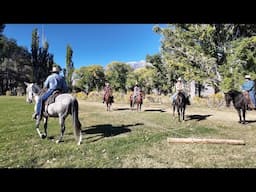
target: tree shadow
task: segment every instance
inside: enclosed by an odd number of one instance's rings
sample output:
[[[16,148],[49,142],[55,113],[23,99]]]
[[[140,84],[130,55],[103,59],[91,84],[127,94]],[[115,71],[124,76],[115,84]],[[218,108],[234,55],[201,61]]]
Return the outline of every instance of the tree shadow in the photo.
[[[140,125],[145,125],[142,123],[137,123],[135,124],[130,124],[118,126],[114,126],[110,124],[102,124],[89,127],[85,128],[82,130],[82,134],[92,134],[93,136],[88,137],[89,139],[92,138],[99,137],[93,140],[94,141],[96,141],[105,137],[110,137],[118,135],[124,133],[131,132],[131,129],[128,127],[132,127]]]
[[[147,109],[143,111],[147,112],[167,112],[165,110],[159,109]]]
[[[206,118],[211,116],[213,115],[201,115],[195,114],[197,115],[187,115],[187,118],[190,118],[186,120],[198,120],[196,121],[206,120]]]

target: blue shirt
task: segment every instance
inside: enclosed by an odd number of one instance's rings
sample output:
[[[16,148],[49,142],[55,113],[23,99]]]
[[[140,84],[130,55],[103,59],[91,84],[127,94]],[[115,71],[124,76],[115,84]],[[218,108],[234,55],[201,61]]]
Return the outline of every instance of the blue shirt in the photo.
[[[254,91],[252,92],[256,91],[254,89],[254,81],[250,80],[245,82],[244,82],[242,86],[242,90],[249,91],[247,92],[251,92]]]
[[[44,83],[44,87],[45,87],[51,90],[55,90],[58,89],[62,91],[63,92],[68,92],[68,88],[65,81],[64,77],[56,73],[52,73],[54,74],[49,75]]]

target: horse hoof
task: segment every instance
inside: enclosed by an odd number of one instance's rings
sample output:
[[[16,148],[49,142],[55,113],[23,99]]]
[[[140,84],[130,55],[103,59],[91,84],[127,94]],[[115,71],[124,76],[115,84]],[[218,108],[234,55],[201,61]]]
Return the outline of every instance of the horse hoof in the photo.
[[[41,137],[43,139],[45,139],[47,137],[46,134],[42,134]]]

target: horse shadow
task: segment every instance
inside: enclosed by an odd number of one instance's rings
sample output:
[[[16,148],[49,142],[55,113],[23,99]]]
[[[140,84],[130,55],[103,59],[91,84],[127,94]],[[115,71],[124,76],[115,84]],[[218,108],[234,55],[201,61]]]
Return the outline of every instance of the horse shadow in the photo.
[[[130,110],[130,108],[117,108],[113,109],[113,111],[117,111]]]
[[[167,112],[165,110],[161,109],[146,109],[143,111],[148,112]]]
[[[256,120],[246,120],[245,123],[247,124],[251,123],[255,123],[256,121]]]
[[[128,127],[132,127],[140,125],[145,125],[142,123],[138,123],[134,124],[130,124],[118,126],[114,126],[110,124],[105,124],[95,125],[88,128],[88,126],[86,129],[82,130],[82,134],[85,135],[91,134],[92,136],[87,137],[87,139],[89,139],[97,137],[96,139],[93,139],[93,143],[94,142],[105,137],[110,137],[125,133],[130,132],[131,132],[131,129]]]
[[[186,120],[198,120],[196,121],[206,120],[208,116],[209,117],[213,115],[201,115],[195,114],[197,115],[187,115],[187,118],[190,118]]]

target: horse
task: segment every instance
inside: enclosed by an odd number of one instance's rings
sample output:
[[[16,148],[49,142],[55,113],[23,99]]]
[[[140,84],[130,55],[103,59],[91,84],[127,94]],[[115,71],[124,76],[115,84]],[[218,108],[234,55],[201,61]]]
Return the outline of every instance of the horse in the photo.
[[[187,101],[186,97],[185,96],[182,92],[178,92],[176,99],[174,100],[172,106],[173,104],[173,118],[175,115],[175,108],[177,108],[178,118],[179,122],[181,121],[181,117],[182,115],[182,120],[185,121],[185,112]]]
[[[134,104],[138,105],[137,106],[137,111],[141,111],[141,107],[143,103],[144,96],[144,92],[143,91],[139,91],[141,92],[135,97],[135,100],[133,100],[133,92],[130,96],[130,109],[132,110],[134,108]]]
[[[60,143],[63,139],[64,134],[65,130],[65,121],[66,117],[70,114],[72,117],[74,131],[74,135],[77,141],[78,141],[77,144],[80,145],[82,141],[82,137],[81,124],[78,117],[78,109],[79,107],[78,102],[76,98],[70,94],[65,93],[59,95],[55,98],[55,102],[50,104],[46,107],[45,106],[46,115],[43,111],[42,115],[44,119],[44,133],[40,133],[39,126],[41,119],[38,121],[36,121],[36,128],[37,132],[42,139],[46,138],[47,136],[47,127],[48,117],[60,118],[59,119],[60,129],[61,131],[60,136],[56,143]],[[39,94],[45,90],[41,89],[37,84],[24,82],[27,87],[26,90],[27,95],[26,96],[26,100],[28,103],[32,103],[33,99],[35,100],[35,105],[34,109],[36,112],[36,105],[38,101],[39,97]]]
[[[239,123],[245,124],[246,120],[245,116],[246,110],[248,106],[248,103],[246,98],[243,93],[235,90],[231,90],[226,93],[224,93],[225,97],[226,106],[229,107],[232,100],[234,107],[238,113],[239,119]],[[242,117],[241,115],[242,112]],[[243,121],[242,119],[243,117]]]
[[[110,111],[110,108],[113,102],[112,90],[107,90],[104,96],[104,102],[106,103],[107,111]]]

